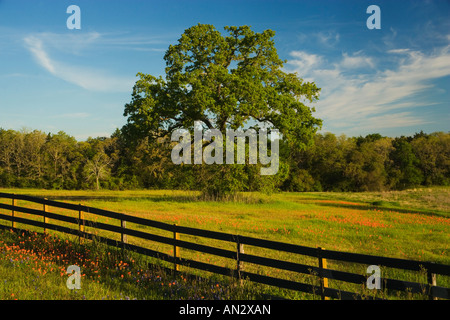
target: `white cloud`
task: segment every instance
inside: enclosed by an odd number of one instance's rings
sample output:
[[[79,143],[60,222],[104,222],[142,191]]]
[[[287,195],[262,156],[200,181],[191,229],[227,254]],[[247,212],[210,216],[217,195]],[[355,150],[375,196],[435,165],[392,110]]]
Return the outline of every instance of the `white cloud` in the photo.
[[[384,35],[382,39],[382,40],[385,45],[389,47],[395,47],[395,41],[397,37],[397,30],[396,30],[392,27],[390,27],[390,33],[386,33],[385,37]]]
[[[118,49],[131,50],[163,52],[166,50],[171,39],[168,35],[164,34],[156,36],[145,36],[136,34],[120,33],[101,33],[94,31],[85,33],[60,33],[45,32],[37,33],[27,36],[40,39],[47,47],[63,53],[75,55],[80,55],[91,49],[116,50]]]
[[[51,58],[45,45],[48,42],[60,43],[52,46],[57,48],[63,44],[54,39],[50,42],[48,35],[44,34],[39,36],[33,35],[24,38],[27,49],[31,52],[37,63],[54,76],[81,87],[88,90],[97,91],[126,92],[130,91],[136,79],[133,77],[124,77],[111,75],[104,71],[82,66],[76,66],[55,60]],[[73,49],[80,50],[83,46],[87,45],[86,42],[80,42],[73,44]],[[91,37],[87,37],[88,41],[93,41],[97,37],[94,33]]]
[[[42,66],[51,73],[55,74],[56,71],[53,63],[49,57],[48,56],[43,47],[43,44],[41,40],[34,37],[28,37],[24,39],[25,43],[27,44],[30,51],[32,53],[39,63]]]
[[[25,43],[30,38],[38,39],[48,47],[67,54],[73,54],[77,55],[87,48],[93,44],[98,43],[101,39],[102,35],[97,32],[92,32],[80,34],[74,34],[76,33],[68,34],[69,33],[60,34],[48,32],[42,32],[29,36],[25,38]]]
[[[346,53],[343,54],[343,59],[340,63],[340,67],[350,69],[364,68],[371,67],[369,68],[374,68],[374,63],[372,58],[368,57],[361,56],[357,54],[350,56]]]
[[[396,61],[396,65],[386,70],[374,69],[370,72],[355,72],[357,68],[365,67],[375,68],[379,63],[359,52],[353,55],[343,54],[338,62],[330,63],[322,56],[301,51],[291,52],[292,60],[288,63],[293,68],[287,71],[297,71],[299,76],[308,81],[314,81],[322,90],[320,99],[315,106],[317,111],[316,115],[324,120],[325,125],[333,127],[361,128],[372,129],[401,127],[424,124],[429,121],[415,114],[412,108],[423,106],[433,106],[433,101],[424,100],[423,92],[433,86],[432,81],[436,79],[450,75],[450,45],[430,54],[426,54],[408,49],[400,49],[390,50],[386,52],[388,59]]]
[[[418,125],[424,124],[428,122],[413,115],[409,112],[400,112],[398,113],[388,114],[377,116],[373,116],[370,120],[372,127],[380,129],[402,127]],[[365,128],[361,126],[359,127],[355,127],[355,129],[362,130]]]
[[[316,34],[317,38],[319,42],[320,43],[326,46],[333,46],[339,43],[340,37],[339,33],[338,33],[331,31],[327,31],[329,32],[320,32]]]
[[[332,31],[323,31],[310,33],[306,33],[300,32],[296,33],[296,39],[298,42],[303,44],[312,42],[316,46],[322,47],[327,49],[336,47],[336,45],[340,43],[340,34],[335,31],[331,30]]]
[[[74,119],[80,119],[87,118],[91,115],[88,113],[84,112],[80,112],[78,113],[69,113],[52,116],[54,117],[52,118]]]
[[[307,74],[311,72],[313,68],[320,67],[323,63],[323,58],[317,55],[313,54],[309,54],[305,52],[301,51],[294,51],[290,53],[295,59],[289,62],[290,64],[295,66],[296,70],[300,71],[303,74]]]
[[[386,51],[389,53],[396,53],[401,54],[410,52],[410,49],[402,48],[404,49],[394,49]]]

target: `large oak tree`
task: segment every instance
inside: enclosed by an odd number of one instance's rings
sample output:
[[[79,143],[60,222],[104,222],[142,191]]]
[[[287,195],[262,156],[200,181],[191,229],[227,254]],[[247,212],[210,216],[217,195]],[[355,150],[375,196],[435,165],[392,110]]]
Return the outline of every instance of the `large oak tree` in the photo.
[[[321,120],[313,117],[314,108],[309,107],[304,103],[316,101],[320,90],[314,83],[305,82],[296,74],[283,71],[283,61],[279,58],[274,42],[274,31],[268,30],[258,33],[251,30],[249,26],[233,26],[224,28],[227,35],[223,35],[212,25],[198,24],[186,30],[175,45],[170,45],[164,57],[166,63],[165,78],[142,73],[138,73],[139,78],[133,89],[131,102],[125,105],[124,117],[128,117],[127,123],[122,130],[131,143],[147,137],[151,139],[169,135],[176,129],[183,128],[193,130],[194,121],[201,120],[208,129],[219,129],[224,135],[227,128],[235,130],[239,128],[256,127],[276,128],[291,146],[302,149],[311,141],[314,134],[321,125]]]

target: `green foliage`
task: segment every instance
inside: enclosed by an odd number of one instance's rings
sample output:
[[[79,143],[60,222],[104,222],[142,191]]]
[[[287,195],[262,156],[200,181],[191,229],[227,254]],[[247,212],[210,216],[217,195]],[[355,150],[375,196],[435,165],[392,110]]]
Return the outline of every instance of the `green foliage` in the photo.
[[[313,145],[305,150],[292,150],[285,141],[280,140],[280,162],[278,174],[271,176],[260,176],[261,164],[185,165],[173,165],[170,155],[173,144],[166,139],[155,141],[145,138],[134,146],[128,145],[119,131],[108,138],[100,137],[78,142],[63,132],[54,135],[36,131],[0,130],[0,187],[63,189],[109,189],[114,190],[137,189],[165,189],[200,190],[209,198],[227,197],[239,191],[259,191],[270,193],[278,190],[295,191],[366,191],[399,190],[419,186],[450,185],[450,133],[421,134],[410,137],[368,139],[337,136],[330,133],[315,135]]]
[[[283,61],[279,59],[273,40],[275,34],[271,29],[257,34],[247,26],[235,27],[224,27],[229,36],[224,36],[211,25],[199,24],[188,29],[184,32],[176,45],[170,45],[164,57],[166,64],[166,78],[139,73],[140,78],[133,87],[132,101],[125,105],[124,116],[128,117],[128,123],[121,129],[131,144],[146,137],[152,138],[168,136],[174,129],[181,128],[192,129],[195,121],[203,121],[209,129],[219,129],[223,134],[226,128],[237,129],[249,124],[264,125],[277,128],[293,146],[304,148],[310,141],[314,133],[321,124],[321,120],[312,117],[313,110],[306,106],[302,101],[314,102],[318,97],[320,89],[313,83],[304,82],[295,74],[286,73],[282,70]]]
[[[137,145],[143,153],[148,153],[147,149],[142,149],[142,140],[151,145],[159,138],[167,139],[174,130],[181,128],[192,130],[195,121],[202,121],[207,129],[217,129],[224,134],[227,128],[235,130],[246,126],[275,128],[279,130],[291,147],[300,150],[305,149],[310,144],[314,134],[322,122],[311,115],[314,110],[303,103],[318,100],[319,90],[314,83],[305,82],[296,75],[282,71],[284,61],[279,59],[273,40],[275,33],[270,29],[258,34],[246,26],[224,28],[227,35],[223,35],[211,25],[198,24],[186,30],[176,44],[169,47],[164,57],[166,63],[165,78],[139,73],[140,78],[133,87],[132,101],[125,105],[124,116],[128,117],[127,123],[122,129],[122,133],[129,145]],[[239,166],[209,166],[199,169],[200,180],[194,179],[202,190],[214,197],[254,188],[247,182],[256,176],[249,176],[252,171]],[[143,182],[158,185],[161,179],[155,176],[177,171],[172,167],[170,171],[157,159],[151,162],[159,168],[151,168],[153,176],[144,175],[151,180]],[[255,182],[259,189],[274,190],[283,174],[279,174],[277,178],[268,178],[266,183]],[[144,165],[149,170],[151,165]]]
[[[417,135],[411,142],[414,153],[419,161],[418,166],[421,170],[424,176],[424,185],[450,185],[450,134],[438,132],[428,135],[424,134]]]
[[[291,168],[289,177],[284,184],[284,190],[303,191],[376,191],[408,188],[423,185],[448,185],[450,174],[450,134],[439,132],[428,135],[423,132],[413,137],[390,138],[375,134],[370,134],[365,137],[351,138],[343,136],[337,137],[332,133],[316,134],[314,141],[314,146],[301,152],[290,154],[289,159]]]
[[[395,189],[404,189],[415,186],[420,185],[424,179],[423,173],[418,166],[420,162],[414,153],[411,143],[404,137],[393,139],[393,149],[390,155],[391,162],[390,171],[391,172],[390,177],[391,183]]]
[[[141,73],[133,88],[131,101],[125,105],[124,114],[128,122],[109,137],[98,137],[79,142],[64,132],[46,134],[37,130],[31,132],[0,129],[0,187],[26,187],[60,189],[121,189],[154,188],[200,190],[208,197],[219,198],[241,191],[261,191],[269,193],[279,190],[304,191],[375,191],[408,188],[421,185],[450,185],[450,134],[441,132],[426,134],[421,132],[411,137],[389,138],[376,133],[358,137],[336,136],[332,133],[316,134],[323,121],[313,117],[314,109],[304,104],[318,100],[320,89],[313,83],[305,82],[295,74],[283,72],[284,61],[279,59],[274,40],[275,32],[269,29],[257,34],[249,26],[225,27],[225,36],[211,25],[199,24],[184,31],[177,44],[169,46],[164,58],[166,65],[164,78]],[[218,129],[224,136],[227,129],[258,128],[276,128],[281,132],[279,170],[275,176],[260,176],[261,164],[187,165],[174,165],[170,156],[174,144],[170,138],[172,131],[182,128],[193,131],[194,121],[201,121],[206,129]]]

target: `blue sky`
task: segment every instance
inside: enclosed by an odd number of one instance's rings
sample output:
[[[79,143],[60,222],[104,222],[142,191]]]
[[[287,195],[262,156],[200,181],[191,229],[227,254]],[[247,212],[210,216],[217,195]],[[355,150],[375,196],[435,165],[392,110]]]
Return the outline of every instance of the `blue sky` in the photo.
[[[287,72],[297,72],[302,79],[315,82],[322,90],[319,102],[310,105],[316,108],[316,116],[324,120],[323,132],[356,136],[377,132],[389,136],[411,135],[417,132],[449,131],[450,113],[450,1],[382,1],[378,0],[314,1],[213,1],[143,1],[131,0],[47,1],[0,0],[0,128],[19,130],[25,128],[55,133],[62,130],[80,140],[90,137],[108,136],[127,122],[123,115],[124,105],[131,100],[131,93],[137,71],[157,76],[164,75],[164,54],[170,44],[175,44],[184,30],[198,23],[213,24],[221,32],[226,25],[250,25],[255,32],[270,29],[276,31],[275,42],[279,57],[288,61],[284,67]],[[69,30],[66,25],[68,5],[79,5],[81,12],[81,30]],[[381,29],[369,30],[366,25],[368,5],[378,5],[381,10]]]

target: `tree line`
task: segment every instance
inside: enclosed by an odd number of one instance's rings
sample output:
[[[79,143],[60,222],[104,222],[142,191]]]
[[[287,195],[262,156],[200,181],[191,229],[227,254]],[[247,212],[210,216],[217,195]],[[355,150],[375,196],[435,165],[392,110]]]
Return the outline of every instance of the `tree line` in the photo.
[[[357,137],[337,136],[331,133],[316,133],[311,146],[295,152],[280,139],[280,169],[275,176],[260,176],[260,164],[188,165],[174,165],[171,160],[171,153],[174,143],[166,139],[152,140],[144,137],[131,144],[118,128],[110,137],[89,138],[85,141],[79,141],[62,131],[55,134],[40,131],[12,130],[0,129],[0,187],[7,187],[61,189],[169,189],[200,190],[216,196],[242,191],[253,191],[272,192],[277,190],[288,191],[366,191],[397,190],[419,186],[450,185],[450,134],[441,132],[428,134],[421,132],[411,136],[403,136],[394,138],[373,134]]]

